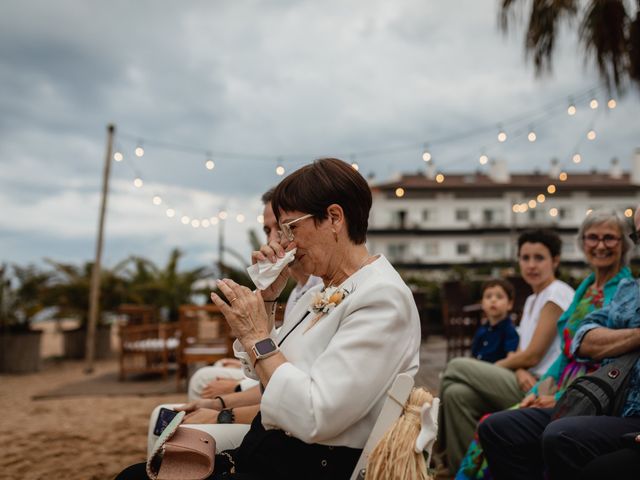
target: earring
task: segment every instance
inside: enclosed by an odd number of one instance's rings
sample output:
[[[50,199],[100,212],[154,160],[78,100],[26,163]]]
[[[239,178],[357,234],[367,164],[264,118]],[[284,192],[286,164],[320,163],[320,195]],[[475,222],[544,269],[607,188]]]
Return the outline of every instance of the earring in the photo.
[[[334,236],[335,241],[338,242],[338,236],[336,231],[334,230],[336,229],[332,229],[332,232]]]

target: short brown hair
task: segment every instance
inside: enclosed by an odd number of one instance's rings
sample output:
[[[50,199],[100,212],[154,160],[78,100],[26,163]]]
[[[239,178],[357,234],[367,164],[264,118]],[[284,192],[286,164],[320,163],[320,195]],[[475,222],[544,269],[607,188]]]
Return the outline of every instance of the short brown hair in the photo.
[[[287,211],[298,211],[312,214],[316,222],[326,219],[328,215],[327,209],[332,203],[342,206],[347,222],[348,237],[356,244],[365,244],[369,213],[372,203],[371,191],[365,179],[350,164],[335,158],[322,158],[293,172],[288,176],[275,188],[271,202],[277,220],[280,221],[279,214],[280,210]]]
[[[511,282],[507,280],[499,278],[493,278],[483,283],[481,290],[481,296],[489,288],[497,286],[501,287],[505,292],[510,301],[514,301],[515,295],[515,289]]]

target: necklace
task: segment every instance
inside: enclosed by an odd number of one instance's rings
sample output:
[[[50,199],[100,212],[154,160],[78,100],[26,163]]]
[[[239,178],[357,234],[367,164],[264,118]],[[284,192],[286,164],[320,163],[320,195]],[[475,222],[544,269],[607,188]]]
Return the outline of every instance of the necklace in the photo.
[[[354,272],[346,276],[346,278],[337,285],[344,283],[344,281],[352,275],[354,274],[361,269],[370,261],[372,257],[367,253],[363,261],[354,271]],[[338,274],[338,272],[336,272],[333,276],[325,289],[331,287],[335,285],[334,282],[335,279]]]

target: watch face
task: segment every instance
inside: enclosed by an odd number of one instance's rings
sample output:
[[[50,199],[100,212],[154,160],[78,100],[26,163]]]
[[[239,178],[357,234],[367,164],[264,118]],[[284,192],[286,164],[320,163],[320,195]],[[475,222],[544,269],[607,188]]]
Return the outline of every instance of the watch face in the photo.
[[[219,424],[224,424],[233,423],[234,419],[234,416],[232,411],[228,409],[224,409],[219,412],[217,420],[218,425]]]
[[[277,349],[277,346],[271,338],[267,338],[256,343],[254,347],[256,351],[260,356],[269,354]]]

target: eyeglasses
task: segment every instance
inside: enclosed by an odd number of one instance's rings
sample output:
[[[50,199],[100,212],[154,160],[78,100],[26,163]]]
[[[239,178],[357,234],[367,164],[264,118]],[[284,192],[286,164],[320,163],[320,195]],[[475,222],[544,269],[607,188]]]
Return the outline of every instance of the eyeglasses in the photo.
[[[635,231],[629,234],[629,237],[635,245],[638,245],[640,242],[640,230],[636,231]]]
[[[604,235],[603,237],[593,234],[583,236],[583,240],[586,247],[595,247],[601,242],[608,248],[612,248],[616,246],[620,242],[621,238],[613,235]]]
[[[285,239],[291,242],[294,240],[294,235],[292,230],[291,225],[295,223],[314,216],[311,214],[307,214],[300,217],[279,225],[280,227],[279,235],[281,240]]]

